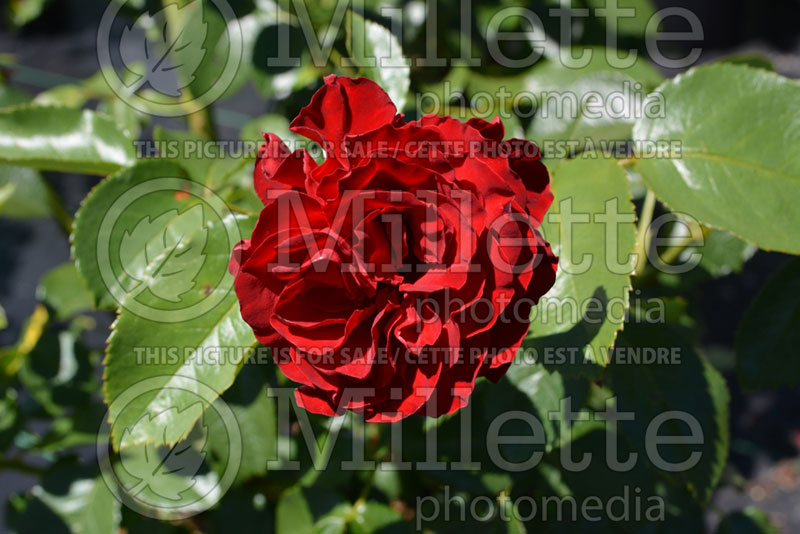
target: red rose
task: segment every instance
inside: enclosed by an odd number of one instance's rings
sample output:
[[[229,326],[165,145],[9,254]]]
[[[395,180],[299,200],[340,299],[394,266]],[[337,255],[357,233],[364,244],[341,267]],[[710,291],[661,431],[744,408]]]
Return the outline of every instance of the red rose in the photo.
[[[503,141],[504,129],[499,119],[462,121],[430,114],[407,124],[383,90],[370,80],[331,76],[291,124],[291,129],[324,147],[327,159],[319,165],[304,148],[291,152],[277,136],[266,133],[254,174],[255,189],[265,205],[251,237],[236,246],[230,263],[243,317],[263,344],[272,348],[275,361],[288,378],[303,385],[295,391],[298,403],[311,412],[333,415],[347,409],[362,413],[370,421],[395,421],[416,413],[433,416],[452,412],[467,404],[478,375],[496,381],[505,373],[528,330],[530,308],[554,283],[557,261],[536,228],[552,202],[547,171],[534,144],[524,140]]]

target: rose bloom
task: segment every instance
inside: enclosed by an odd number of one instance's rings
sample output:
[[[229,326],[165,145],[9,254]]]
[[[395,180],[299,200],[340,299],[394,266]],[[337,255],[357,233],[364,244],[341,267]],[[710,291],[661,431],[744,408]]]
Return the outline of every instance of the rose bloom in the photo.
[[[371,421],[392,422],[414,414],[437,416],[465,407],[480,375],[496,382],[504,375],[528,330],[530,309],[554,283],[557,261],[537,229],[552,200],[548,173],[534,144],[516,139],[504,141],[503,122],[472,119],[466,122],[430,114],[406,123],[386,93],[372,80],[330,76],[290,125],[292,131],[320,144],[327,158],[319,165],[304,148],[292,152],[275,134],[265,134],[254,173],[254,188],[264,204],[251,237],[236,245],[230,265],[243,319],[252,327],[259,342],[272,349],[275,362],[289,379],[300,384],[295,393],[299,405],[316,414],[335,415],[351,409]]]

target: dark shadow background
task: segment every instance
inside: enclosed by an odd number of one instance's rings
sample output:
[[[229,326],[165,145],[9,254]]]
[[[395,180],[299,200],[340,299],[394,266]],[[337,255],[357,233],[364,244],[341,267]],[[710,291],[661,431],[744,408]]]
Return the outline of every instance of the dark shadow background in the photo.
[[[712,506],[727,512],[754,503],[769,513],[774,522],[783,526],[785,532],[800,532],[800,389],[742,393],[732,369],[732,348],[735,329],[744,311],[771,274],[786,260],[787,256],[760,251],[744,267],[743,272],[700,284],[702,297],[698,317],[704,328],[704,344],[713,348],[708,355],[726,375],[732,396],[731,453],[729,464]],[[12,33],[4,22],[0,29],[0,53],[12,53],[26,70],[15,73],[15,85],[34,93],[46,88],[90,76],[98,70],[95,46],[96,28],[107,2],[96,0],[53,0],[42,17],[20,30]],[[781,75],[800,79],[800,0],[655,0],[659,8],[678,6],[694,11],[704,28],[704,42],[684,44],[704,49],[699,64],[728,54],[757,52],[767,57]],[[54,220],[14,221],[0,218],[0,301],[8,316],[9,328],[0,332],[0,346],[15,343],[22,325],[35,307],[35,288],[43,273],[69,259],[69,247],[62,231]],[[216,113],[220,137],[235,136],[246,121],[268,111],[270,105],[247,87],[234,98],[218,103]],[[99,178],[51,173],[47,177],[64,201],[72,213]],[[0,473],[0,499],[4,504],[10,494],[26,490],[36,482],[36,478],[8,471]],[[664,30],[683,31],[689,29],[678,18],[666,19]],[[177,121],[155,119],[166,127],[177,127]],[[89,340],[96,347],[103,347],[103,338]],[[4,506],[0,506],[0,525],[4,524]],[[787,110],[787,118],[800,110]]]

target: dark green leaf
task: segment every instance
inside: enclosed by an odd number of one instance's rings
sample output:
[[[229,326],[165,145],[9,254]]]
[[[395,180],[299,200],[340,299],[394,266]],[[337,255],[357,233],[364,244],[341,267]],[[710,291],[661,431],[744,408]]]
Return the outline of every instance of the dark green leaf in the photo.
[[[797,348],[800,343],[800,259],[793,259],[783,266],[768,282],[745,313],[737,331],[736,351],[740,382],[747,388],[772,388],[800,384],[800,363],[797,357]]]
[[[275,400],[267,395],[264,374],[259,364],[255,363],[243,367],[232,387],[225,391],[221,399],[233,412],[242,436],[243,457],[237,473],[236,482],[244,482],[252,477],[266,474],[267,460],[276,456],[277,425]],[[223,421],[207,410],[205,419],[208,427],[209,448],[213,456],[223,464],[222,470],[228,458],[228,449],[230,445],[227,440]]]
[[[100,477],[91,469],[63,462],[48,471],[42,481],[31,490],[21,508],[10,520],[12,529],[17,532],[46,532],[50,534],[117,534],[120,522],[120,504]]]
[[[67,262],[49,271],[42,279],[37,289],[37,298],[48,305],[56,314],[56,318],[62,320],[67,319],[76,313],[93,309],[93,298],[87,287],[86,282],[72,262]]]
[[[617,398],[618,412],[631,412],[634,416],[633,420],[620,422],[621,427],[641,456],[640,461],[651,463],[653,468],[669,477],[681,481],[701,503],[707,503],[720,477],[727,458],[729,441],[728,410],[729,395],[724,378],[671,328],[660,325],[627,325],[607,371]],[[659,436],[679,436],[679,443],[656,447],[659,457],[655,457],[648,449],[647,431],[657,431]],[[676,471],[667,471],[653,461],[659,459],[672,464],[690,463]],[[700,443],[692,444],[688,436],[702,432]],[[666,418],[659,427],[650,427],[656,417]],[[668,417],[671,413],[681,413],[685,420]]]
[[[778,530],[770,521],[766,513],[754,507],[748,507],[741,510],[727,515],[720,524],[717,530],[717,534],[777,534]]]
[[[296,487],[287,490],[282,494],[277,504],[275,513],[276,521],[276,534],[344,534],[346,523],[346,517],[351,507],[335,494],[328,491]]]
[[[33,169],[8,165],[0,165],[0,216],[16,218],[27,218],[46,217],[51,215],[49,194],[44,179],[39,172]]]

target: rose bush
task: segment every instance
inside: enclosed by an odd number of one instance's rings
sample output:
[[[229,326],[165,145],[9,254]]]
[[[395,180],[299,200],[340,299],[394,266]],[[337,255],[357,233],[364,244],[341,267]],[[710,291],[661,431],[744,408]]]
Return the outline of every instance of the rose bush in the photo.
[[[291,129],[324,147],[327,158],[319,165],[303,147],[293,152],[274,134],[266,133],[254,174],[254,186],[264,206],[252,235],[235,248],[230,266],[243,317],[262,344],[273,348],[274,359],[288,378],[302,385],[295,391],[298,403],[311,412],[332,415],[346,408],[364,414],[368,421],[394,421],[416,413],[435,416],[455,411],[467,403],[479,375],[496,381],[506,372],[528,330],[531,306],[554,284],[557,263],[549,245],[536,229],[552,201],[548,172],[532,142],[514,139],[505,142],[503,122],[472,119],[466,122],[431,114],[407,123],[386,94],[374,81],[331,75],[291,124]]]

